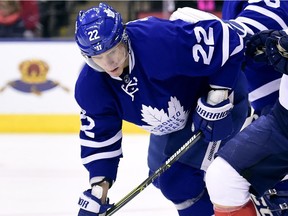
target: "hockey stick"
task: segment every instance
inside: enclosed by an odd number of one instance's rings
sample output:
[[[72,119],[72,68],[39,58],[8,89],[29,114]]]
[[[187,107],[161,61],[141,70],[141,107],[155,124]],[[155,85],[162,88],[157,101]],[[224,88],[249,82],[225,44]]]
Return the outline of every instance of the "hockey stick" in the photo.
[[[133,190],[129,193],[117,203],[114,205],[107,211],[106,216],[108,216],[112,215],[130,201],[137,195],[142,191],[164,172],[186,152],[193,145],[201,138],[202,132],[199,131],[195,134],[184,144],[171,156],[167,159],[163,165],[159,168],[151,175],[146,179],[138,186]]]

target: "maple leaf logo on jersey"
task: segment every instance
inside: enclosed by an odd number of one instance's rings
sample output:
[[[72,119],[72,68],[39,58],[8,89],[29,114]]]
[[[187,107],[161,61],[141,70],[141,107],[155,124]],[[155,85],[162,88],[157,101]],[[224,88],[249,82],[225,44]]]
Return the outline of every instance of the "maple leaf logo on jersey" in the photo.
[[[141,127],[146,130],[156,135],[162,135],[177,131],[181,129],[185,126],[189,112],[184,110],[179,101],[176,97],[171,97],[169,102],[168,103],[168,115],[162,108],[161,110],[143,105],[142,106],[141,114],[143,118],[141,119],[145,122],[149,124],[150,125],[142,125]]]

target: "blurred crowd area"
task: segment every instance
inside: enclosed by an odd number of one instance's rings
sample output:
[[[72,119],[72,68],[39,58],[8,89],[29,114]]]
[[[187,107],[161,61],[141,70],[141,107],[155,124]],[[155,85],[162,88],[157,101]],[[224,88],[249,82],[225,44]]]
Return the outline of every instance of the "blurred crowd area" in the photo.
[[[130,0],[120,1],[89,1],[85,0],[79,1],[69,1],[33,0],[35,1],[21,0],[0,0],[0,38],[4,39],[15,38],[23,38],[27,39],[36,38],[72,38],[74,33],[75,21],[77,15],[80,10],[85,10],[93,6],[97,6],[101,2],[108,3],[122,14],[124,22],[152,15],[161,18],[168,18],[175,9],[181,7],[191,7],[210,12],[220,16],[223,2],[218,0],[210,0],[178,1],[171,0],[153,1],[154,0],[146,1],[139,0],[135,1]]]

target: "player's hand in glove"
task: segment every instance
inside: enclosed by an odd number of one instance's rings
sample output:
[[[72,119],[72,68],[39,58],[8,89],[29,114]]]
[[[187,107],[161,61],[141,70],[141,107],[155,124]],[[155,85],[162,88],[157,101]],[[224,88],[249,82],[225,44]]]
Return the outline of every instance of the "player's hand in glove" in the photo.
[[[267,38],[271,36],[275,31],[273,30],[266,30],[256,33],[247,41],[246,46],[246,55],[250,57],[256,61],[257,62],[267,62],[268,64],[268,60],[265,52],[266,48],[266,45],[265,45]]]
[[[231,109],[234,107],[228,98],[228,90],[213,90],[209,92],[207,97],[202,97],[198,99],[198,103],[195,111],[193,115],[193,120],[192,131],[196,131],[200,130],[203,134],[206,142],[222,140],[228,137],[233,131],[233,125],[231,113]]]
[[[103,190],[101,186],[95,185],[97,186],[93,186],[92,189],[87,190],[83,192],[80,197],[78,203],[79,207],[80,205],[80,209],[78,215],[79,216],[105,216],[107,210],[113,206],[113,204],[109,204],[109,200],[107,198],[107,202],[104,204],[102,204],[101,200],[102,194],[102,190]]]
[[[282,73],[287,74],[288,74],[288,36],[285,31],[274,31],[272,35],[266,39],[266,54],[270,64],[274,67],[274,69]]]

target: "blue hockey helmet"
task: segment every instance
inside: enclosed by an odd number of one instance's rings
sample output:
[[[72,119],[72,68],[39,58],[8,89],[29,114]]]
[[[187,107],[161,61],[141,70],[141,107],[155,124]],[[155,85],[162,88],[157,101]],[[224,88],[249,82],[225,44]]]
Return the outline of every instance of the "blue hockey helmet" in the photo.
[[[98,7],[93,7],[85,11],[80,11],[76,21],[75,32],[75,40],[83,54],[89,57],[100,54],[112,48],[120,42],[122,38],[124,30],[124,27],[121,15],[120,13],[116,11],[110,6],[104,3],[100,3]]]

